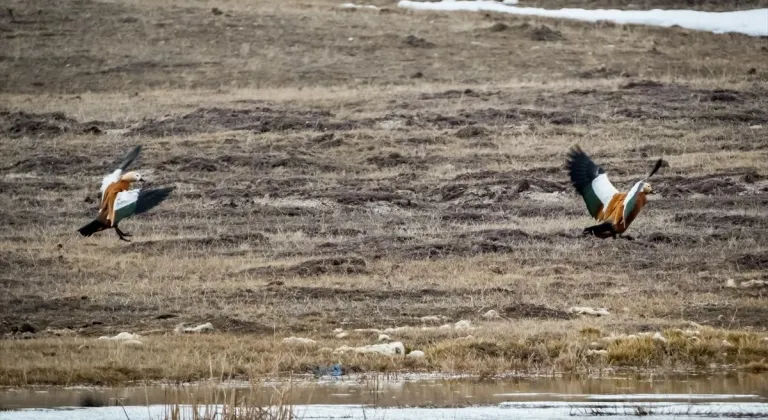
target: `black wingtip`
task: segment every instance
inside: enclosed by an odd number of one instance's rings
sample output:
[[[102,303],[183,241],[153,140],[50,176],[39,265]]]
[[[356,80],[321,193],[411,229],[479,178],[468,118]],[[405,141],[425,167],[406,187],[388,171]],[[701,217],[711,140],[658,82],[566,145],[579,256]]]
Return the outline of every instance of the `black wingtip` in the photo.
[[[137,145],[126,155],[121,163],[120,168],[121,170],[125,171],[125,169],[132,164],[138,156],[142,148],[142,145]]]
[[[568,162],[570,162],[574,160],[579,156],[583,155],[587,155],[586,154],[581,148],[578,144],[572,146],[569,150],[568,155]]]
[[[595,178],[601,174],[605,173],[603,169],[597,166],[587,154],[578,145],[574,145],[570,150],[567,156],[566,166],[572,183],[576,190],[580,192],[584,190]]]
[[[659,158],[656,162],[654,166],[654,167],[650,173],[647,178],[649,178],[652,176],[664,165],[665,161],[661,158]]]

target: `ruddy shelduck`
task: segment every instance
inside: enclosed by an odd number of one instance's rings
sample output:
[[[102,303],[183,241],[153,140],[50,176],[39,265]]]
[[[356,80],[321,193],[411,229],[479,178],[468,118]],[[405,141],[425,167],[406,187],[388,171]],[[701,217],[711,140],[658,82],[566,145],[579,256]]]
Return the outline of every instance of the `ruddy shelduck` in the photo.
[[[634,184],[629,192],[620,192],[612,185],[603,169],[595,164],[591,159],[579,146],[574,146],[569,153],[566,165],[572,184],[584,200],[591,216],[601,224],[585,228],[583,234],[591,234],[600,238],[616,237],[621,235],[625,232],[647,202],[647,195],[653,194],[653,189],[647,180],[657,172],[665,161],[658,159],[650,173],[646,178]]]
[[[101,196],[99,213],[96,219],[79,229],[79,233],[84,236],[90,236],[99,231],[114,228],[120,240],[130,242],[126,237],[133,236],[119,229],[118,224],[121,220],[136,214],[143,213],[153,208],[168,197],[173,187],[148,190],[132,189],[132,184],[143,181],[143,177],[135,171],[124,172],[136,158],[141,150],[141,146],[137,146],[129,152],[115,171],[104,177],[100,188]]]

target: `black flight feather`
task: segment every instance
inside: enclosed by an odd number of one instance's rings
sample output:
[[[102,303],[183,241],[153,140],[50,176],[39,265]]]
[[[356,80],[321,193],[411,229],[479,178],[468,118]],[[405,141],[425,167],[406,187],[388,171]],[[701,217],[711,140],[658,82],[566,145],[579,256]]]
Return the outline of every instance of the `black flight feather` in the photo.
[[[121,163],[119,167],[122,171],[126,171],[127,167],[131,165],[138,156],[141,150],[142,146],[140,145],[133,148],[124,158]]]
[[[654,167],[646,179],[650,178],[652,176],[662,167],[664,162],[661,158],[657,160]]]
[[[591,185],[592,181],[601,174],[606,173],[603,169],[597,166],[585,152],[577,145],[570,150],[566,164],[571,181],[574,187],[580,192]]]

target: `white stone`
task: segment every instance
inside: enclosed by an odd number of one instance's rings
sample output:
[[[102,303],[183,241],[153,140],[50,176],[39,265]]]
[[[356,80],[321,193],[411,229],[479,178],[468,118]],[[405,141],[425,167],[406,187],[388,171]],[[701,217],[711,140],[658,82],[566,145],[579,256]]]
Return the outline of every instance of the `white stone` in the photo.
[[[567,312],[580,315],[601,316],[606,316],[611,313],[605,308],[581,307],[570,307]]]
[[[768,281],[760,280],[750,280],[742,283],[741,286],[743,288],[760,288],[768,286]]]
[[[368,354],[391,355],[389,356],[398,355],[405,355],[405,350],[404,345],[400,342],[394,342],[390,343],[385,343],[356,347],[342,346],[334,350],[334,354],[346,353],[347,352],[352,352],[360,354]]]
[[[304,345],[312,345],[316,344],[316,341],[308,338],[296,337],[293,336],[289,337],[283,338],[282,342],[285,344]]]
[[[418,350],[414,350],[407,354],[406,357],[411,358],[423,358],[425,357],[425,353],[422,351]]]
[[[207,323],[198,325],[194,327],[185,327],[184,324],[179,324],[174,330],[175,333],[180,334],[198,333],[214,331],[213,325],[209,322]]]
[[[397,333],[410,331],[415,329],[414,327],[408,326],[402,326],[398,327],[392,327],[384,329],[383,332],[392,334]]]
[[[457,322],[456,322],[454,326],[454,328],[458,330],[469,329],[471,328],[471,325],[469,321],[465,320],[461,320]]]
[[[102,336],[97,339],[101,340],[119,341],[132,340],[138,340],[141,338],[139,335],[126,332],[122,332],[112,337],[106,336]]]
[[[433,315],[429,316],[424,316],[419,319],[423,322],[431,322],[435,323],[439,322],[443,319],[445,319],[446,318],[442,316]]]

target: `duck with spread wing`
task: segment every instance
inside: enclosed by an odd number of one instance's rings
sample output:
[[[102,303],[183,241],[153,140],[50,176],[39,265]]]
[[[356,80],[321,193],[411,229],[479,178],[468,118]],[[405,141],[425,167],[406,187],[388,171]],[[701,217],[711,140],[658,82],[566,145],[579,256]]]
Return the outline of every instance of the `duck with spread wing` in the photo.
[[[91,222],[78,230],[80,234],[87,237],[103,230],[114,228],[120,240],[131,242],[125,238],[133,235],[124,232],[117,226],[120,221],[134,215],[146,212],[153,208],[166,199],[174,188],[170,187],[145,190],[131,188],[134,183],[143,182],[143,177],[135,171],[124,172],[138,156],[142,146],[136,146],[126,156],[117,169],[103,178],[101,189],[101,198],[98,216]]]
[[[665,162],[659,158],[650,173],[646,178],[634,184],[628,192],[620,192],[613,186],[604,170],[596,165],[592,160],[579,146],[575,146],[569,153],[566,165],[572,184],[584,200],[591,216],[597,220],[599,224],[588,227],[584,230],[584,234],[591,234],[600,238],[616,237],[621,235],[625,232],[647,202],[647,195],[653,194],[653,189],[647,180],[659,170]]]

